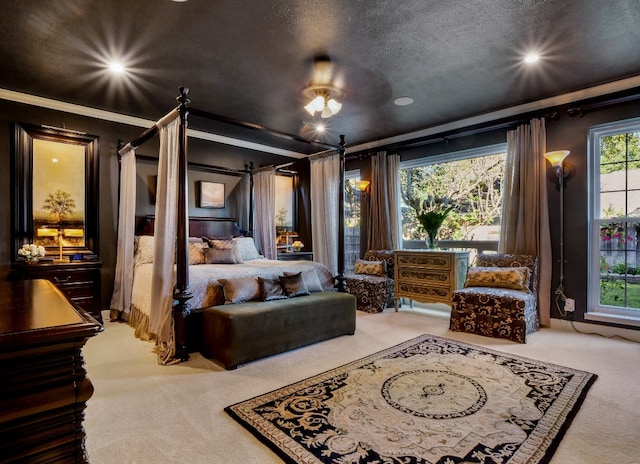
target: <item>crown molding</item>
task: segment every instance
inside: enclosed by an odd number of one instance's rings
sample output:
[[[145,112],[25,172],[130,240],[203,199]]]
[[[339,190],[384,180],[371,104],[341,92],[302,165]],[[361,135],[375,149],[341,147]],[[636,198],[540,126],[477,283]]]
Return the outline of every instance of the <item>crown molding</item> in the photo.
[[[157,122],[141,118],[70,103],[0,88],[0,99],[14,102],[88,117],[147,129]],[[309,155],[266,145],[260,144],[198,130],[188,129],[188,135],[192,137],[247,149],[294,158],[305,158]]]
[[[640,75],[556,96],[507,108],[459,120],[400,135],[364,143],[349,147],[350,152],[357,152],[371,150],[379,147],[391,145],[447,132],[516,116],[523,114],[563,105],[627,90],[640,86]]]

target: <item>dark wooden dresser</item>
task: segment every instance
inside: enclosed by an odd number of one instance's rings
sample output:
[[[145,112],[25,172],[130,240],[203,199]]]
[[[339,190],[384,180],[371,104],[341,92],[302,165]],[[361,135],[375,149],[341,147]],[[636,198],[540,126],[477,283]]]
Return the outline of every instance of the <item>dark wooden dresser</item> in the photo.
[[[102,323],[101,309],[101,271],[102,263],[98,261],[88,261],[61,263],[57,263],[50,261],[43,261],[33,264],[28,264],[24,262],[13,262],[9,280],[46,279],[53,283],[73,302],[93,316],[98,322]]]
[[[300,251],[302,252],[296,252],[278,253],[277,258],[278,260],[287,261],[300,260],[304,260],[313,261],[313,252],[306,252]]]
[[[102,330],[102,326],[89,315],[73,306],[55,285],[46,280],[0,281],[0,411],[0,462],[23,463],[88,463],[85,448],[85,433],[82,425],[87,401],[93,394],[93,386],[87,377],[81,350],[88,338],[94,336]]]

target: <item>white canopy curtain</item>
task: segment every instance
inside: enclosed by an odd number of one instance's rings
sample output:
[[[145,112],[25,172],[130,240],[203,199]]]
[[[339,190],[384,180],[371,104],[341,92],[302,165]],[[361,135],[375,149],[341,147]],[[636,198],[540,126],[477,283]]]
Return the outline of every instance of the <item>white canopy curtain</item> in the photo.
[[[275,167],[269,167],[254,171],[254,227],[255,231],[254,236],[258,248],[267,259],[277,259],[275,209]]]
[[[398,179],[399,155],[387,156],[387,152],[382,151],[371,157],[372,177],[371,184],[370,209],[368,225],[368,236],[367,249],[376,250],[399,248],[398,225]]]
[[[314,260],[322,263],[327,266],[332,273],[336,276],[338,267],[338,238],[339,228],[338,205],[342,198],[339,191],[341,171],[339,154],[321,155],[310,159],[310,165],[311,183],[310,187],[313,248]]]
[[[505,162],[502,214],[499,253],[529,254],[538,256],[538,276],[539,280],[537,300],[540,324],[547,327],[550,323],[550,296],[552,260],[547,198],[546,161],[543,155],[546,151],[546,133],[544,118],[531,120],[529,125],[522,125],[507,133],[507,152]]]
[[[116,320],[121,318],[128,322],[130,316],[133,278],[134,256],[135,214],[136,190],[136,167],[135,150],[130,144],[119,150],[120,160],[120,178],[118,222],[118,231],[114,285],[110,308],[110,320]]]
[[[160,149],[158,159],[158,177],[156,197],[154,254],[151,295],[151,312],[148,323],[148,331],[156,340],[156,349],[160,364],[172,363],[175,350],[172,311],[174,283],[174,265],[178,177],[179,131],[178,110],[174,110],[156,123],[160,136]],[[120,199],[118,225],[118,242],[114,288],[111,304],[111,314],[113,318],[120,311],[124,319],[132,323],[131,296],[133,282],[136,185],[136,171],[134,146],[128,145],[121,150]]]

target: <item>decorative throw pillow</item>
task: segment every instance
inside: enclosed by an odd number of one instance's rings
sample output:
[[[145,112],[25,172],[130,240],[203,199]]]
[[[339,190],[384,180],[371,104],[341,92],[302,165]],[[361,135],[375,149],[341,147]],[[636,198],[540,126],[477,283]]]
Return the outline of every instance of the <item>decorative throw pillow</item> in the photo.
[[[264,257],[259,254],[256,248],[252,237],[235,237],[232,241],[239,251],[240,255],[241,262],[257,259],[261,259]]]
[[[241,255],[240,251],[236,244],[231,240],[208,239],[207,242],[210,248],[217,249],[229,249],[233,250],[234,258],[237,264],[244,262]]]
[[[287,297],[284,293],[282,286],[279,279],[270,279],[258,277],[258,281],[260,286],[261,292],[261,297],[263,301],[270,301],[274,300],[287,299]]]
[[[363,274],[381,276],[386,276],[386,261],[372,261],[360,259],[356,259],[355,263],[354,272],[356,274]]]
[[[317,274],[314,269],[309,270],[301,271],[301,275],[308,292],[319,292],[324,290]],[[284,275],[287,276],[295,275],[297,273],[289,272],[284,272]]]
[[[154,236],[143,235],[136,237],[135,256],[135,264],[136,266],[141,264],[152,263],[153,261]]]
[[[530,269],[526,267],[469,267],[464,287],[482,287],[505,288],[529,292]]]
[[[232,248],[207,248],[203,250],[206,264],[237,264],[236,255]]]
[[[309,295],[309,292],[306,287],[303,279],[301,273],[290,275],[278,276],[283,289],[285,295],[290,298],[300,296]]]
[[[188,261],[189,265],[205,264],[204,243],[200,242],[193,242],[189,241],[188,246]]]
[[[218,281],[223,287],[225,299],[225,304],[234,304],[253,300],[257,300],[261,298],[261,290],[257,277],[243,277],[241,278],[218,279]]]

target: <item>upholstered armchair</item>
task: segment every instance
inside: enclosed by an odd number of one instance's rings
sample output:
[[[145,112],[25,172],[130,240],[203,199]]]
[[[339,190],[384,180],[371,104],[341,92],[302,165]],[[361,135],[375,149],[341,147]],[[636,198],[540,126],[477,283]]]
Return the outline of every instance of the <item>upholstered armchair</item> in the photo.
[[[540,329],[537,310],[538,261],[536,256],[509,254],[481,254],[476,259],[476,266],[469,268],[464,288],[453,291],[450,324],[450,330],[498,338],[503,338],[525,344],[527,335]]]
[[[357,297],[357,309],[365,312],[374,313],[382,312],[385,308],[393,306],[394,286],[394,255],[393,250],[367,250],[363,260],[356,260],[354,274],[345,276],[345,291]]]

